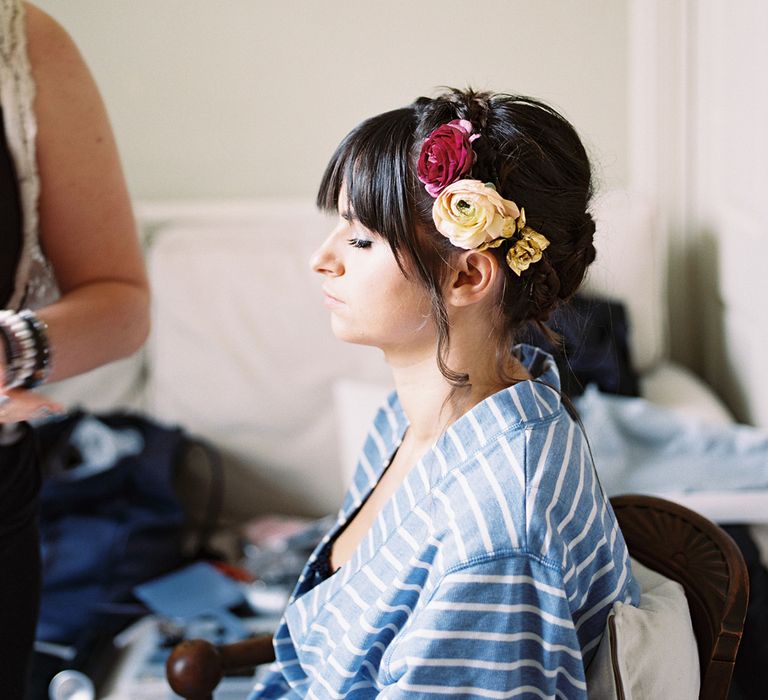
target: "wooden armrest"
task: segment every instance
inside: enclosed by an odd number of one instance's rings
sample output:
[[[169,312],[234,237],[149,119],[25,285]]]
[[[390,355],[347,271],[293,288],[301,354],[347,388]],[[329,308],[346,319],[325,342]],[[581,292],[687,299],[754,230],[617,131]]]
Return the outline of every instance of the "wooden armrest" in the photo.
[[[196,639],[183,641],[176,646],[166,662],[166,673],[169,684],[175,693],[188,700],[212,700],[212,694],[225,672],[249,668],[273,661],[275,657],[272,642],[272,637],[267,635],[253,638],[227,645],[216,646],[204,640]]]

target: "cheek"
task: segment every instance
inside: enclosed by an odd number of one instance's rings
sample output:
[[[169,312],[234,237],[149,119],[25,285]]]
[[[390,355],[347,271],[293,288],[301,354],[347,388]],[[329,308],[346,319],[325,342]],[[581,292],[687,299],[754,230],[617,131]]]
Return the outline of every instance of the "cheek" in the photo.
[[[423,289],[410,283],[406,284],[400,279],[399,283],[391,286],[382,294],[378,308],[375,312],[376,319],[383,325],[402,336],[410,333],[418,333],[432,326],[432,312],[429,297]]]

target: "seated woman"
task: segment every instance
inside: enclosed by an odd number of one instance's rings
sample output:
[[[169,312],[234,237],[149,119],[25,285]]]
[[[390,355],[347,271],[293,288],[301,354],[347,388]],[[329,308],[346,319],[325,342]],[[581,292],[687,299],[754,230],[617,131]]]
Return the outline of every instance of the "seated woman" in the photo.
[[[528,98],[456,90],[365,120],[340,143],[325,172],[317,200],[322,209],[339,211],[339,222],[313,257],[312,268],[324,277],[323,289],[334,333],[344,341],[379,346],[392,369],[396,390],[376,416],[337,522],[312,555],[292,595],[274,641],[277,661],[252,698],[431,697],[586,697],[585,669],[599,643],[609,610],[615,601],[638,603],[639,592],[631,574],[626,546],[597,478],[583,430],[564,405],[555,363],[542,349],[513,344],[525,324],[541,324],[576,291],[594,257],[594,222],[587,210],[592,192],[590,166],[584,149],[572,126],[550,107]]]

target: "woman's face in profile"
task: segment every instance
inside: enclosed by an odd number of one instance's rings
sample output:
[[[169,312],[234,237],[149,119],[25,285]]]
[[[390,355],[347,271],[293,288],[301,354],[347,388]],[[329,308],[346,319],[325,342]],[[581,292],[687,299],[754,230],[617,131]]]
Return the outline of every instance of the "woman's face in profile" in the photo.
[[[325,277],[323,287],[325,305],[330,311],[333,332],[340,340],[379,347],[391,358],[394,352],[403,356],[430,350],[434,355],[435,331],[431,316],[431,304],[426,290],[413,278],[404,275],[387,241],[362,225],[348,208],[342,193],[340,198],[339,219],[337,224],[311,259],[311,268]]]

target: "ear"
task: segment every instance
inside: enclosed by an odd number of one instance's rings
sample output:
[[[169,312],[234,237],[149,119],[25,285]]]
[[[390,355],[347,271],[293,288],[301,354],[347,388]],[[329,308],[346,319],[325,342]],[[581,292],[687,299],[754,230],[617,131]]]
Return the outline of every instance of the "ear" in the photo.
[[[497,259],[490,251],[481,251],[472,250],[462,253],[456,260],[447,285],[445,301],[455,307],[467,306],[482,301],[495,291],[499,279],[502,273]]]

